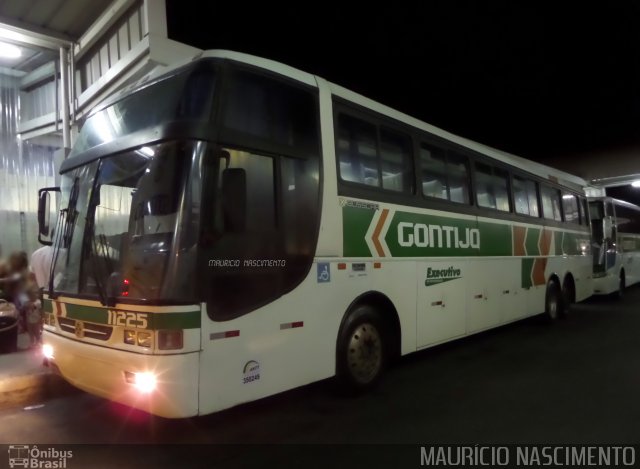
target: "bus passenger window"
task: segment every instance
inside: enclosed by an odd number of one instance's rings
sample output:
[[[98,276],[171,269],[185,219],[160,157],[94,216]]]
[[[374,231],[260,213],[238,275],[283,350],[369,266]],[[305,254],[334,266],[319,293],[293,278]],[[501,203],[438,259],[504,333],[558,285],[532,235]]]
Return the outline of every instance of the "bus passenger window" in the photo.
[[[589,211],[587,203],[587,200],[583,198],[580,198],[581,216],[581,224],[587,226],[589,226],[590,222]]]
[[[377,142],[375,126],[347,115],[341,114],[338,120],[337,143],[337,150],[340,169],[340,175],[343,180],[374,186],[379,186],[377,158]]]
[[[408,136],[382,128],[380,130],[380,166],[382,174],[382,188],[387,189],[404,192],[409,192],[413,193],[413,181],[411,140]]]
[[[453,153],[449,153],[447,160],[447,166],[449,194],[449,200],[455,202],[468,204],[470,200],[469,191],[469,174],[468,161],[466,157]]]
[[[560,206],[560,191],[545,185],[541,185],[541,194],[543,213],[544,218],[551,220],[562,221],[562,216]]]
[[[444,199],[448,199],[446,162],[444,150],[436,147],[429,146],[422,144],[420,148],[420,155],[422,178],[422,192],[424,196]]]
[[[516,213],[539,217],[539,212],[537,196],[537,189],[536,184],[534,181],[522,178],[518,176],[514,176],[513,178],[515,206]]]
[[[575,195],[564,193],[562,196],[562,201],[565,218],[565,221],[578,224],[580,221],[578,207],[578,203]]]
[[[469,179],[468,162],[466,156],[450,153],[445,156],[445,150],[437,147],[425,144],[421,144],[420,151],[422,179],[422,191],[424,196],[439,198],[459,203],[469,203]]]
[[[476,166],[476,179],[478,206],[495,209],[502,211],[510,211],[508,191],[508,175],[505,171],[479,163]]]

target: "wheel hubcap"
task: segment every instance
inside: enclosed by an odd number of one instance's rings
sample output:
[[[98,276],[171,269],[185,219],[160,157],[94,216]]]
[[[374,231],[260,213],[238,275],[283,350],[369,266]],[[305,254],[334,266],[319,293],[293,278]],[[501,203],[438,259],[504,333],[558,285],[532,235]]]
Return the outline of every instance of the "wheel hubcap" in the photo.
[[[556,318],[557,314],[558,304],[555,297],[551,298],[550,298],[548,306],[548,312],[551,318]]]
[[[349,342],[348,353],[348,363],[352,376],[360,383],[365,384],[373,380],[379,372],[382,361],[382,346],[379,333],[375,327],[369,323],[365,323],[358,326],[353,332]]]

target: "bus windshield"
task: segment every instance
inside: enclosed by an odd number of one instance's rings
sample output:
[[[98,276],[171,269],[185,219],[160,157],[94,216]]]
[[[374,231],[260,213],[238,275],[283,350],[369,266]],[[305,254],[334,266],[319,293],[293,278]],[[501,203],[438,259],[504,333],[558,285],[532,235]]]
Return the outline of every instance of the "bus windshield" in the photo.
[[[140,148],[111,156],[63,174],[62,193],[67,194],[66,207],[60,220],[60,232],[56,237],[54,291],[95,296],[103,300],[109,297],[146,300],[191,301],[195,296],[193,282],[189,282],[187,272],[192,269],[196,254],[199,220],[200,185],[199,180],[200,159],[204,151],[205,143],[195,141],[177,142],[173,141]]]
[[[62,175],[62,213],[56,230],[54,268],[50,287],[55,293],[100,299],[103,304],[118,302],[181,303],[208,302],[207,311],[217,321],[242,315],[283,295],[297,286],[311,269],[318,232],[320,197],[320,147],[317,92],[311,87],[228,64],[203,62],[142,88],[88,117]],[[224,97],[212,97],[224,89]]]

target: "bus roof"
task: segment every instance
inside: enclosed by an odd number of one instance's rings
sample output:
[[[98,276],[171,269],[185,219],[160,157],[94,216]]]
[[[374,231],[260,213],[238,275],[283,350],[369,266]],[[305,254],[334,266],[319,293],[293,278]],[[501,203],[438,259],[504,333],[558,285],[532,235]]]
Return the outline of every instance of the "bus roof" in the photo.
[[[114,102],[131,93],[136,89],[194,61],[207,58],[227,59],[261,68],[293,79],[314,87],[322,82],[326,83],[333,94],[349,101],[353,102],[406,124],[473,150],[505,163],[522,169],[539,177],[582,190],[588,184],[585,180],[577,176],[559,170],[488,146],[456,135],[422,121],[333,83],[327,81],[322,78],[275,61],[243,53],[226,50],[208,50],[199,52],[183,61],[167,66],[159,66],[141,79],[124,88],[105,101],[95,109],[100,109]]]
[[[588,197],[588,202],[597,201],[603,201],[610,202],[616,205],[623,206],[640,212],[640,207],[632,203],[622,200],[607,196],[603,196],[601,197]]]

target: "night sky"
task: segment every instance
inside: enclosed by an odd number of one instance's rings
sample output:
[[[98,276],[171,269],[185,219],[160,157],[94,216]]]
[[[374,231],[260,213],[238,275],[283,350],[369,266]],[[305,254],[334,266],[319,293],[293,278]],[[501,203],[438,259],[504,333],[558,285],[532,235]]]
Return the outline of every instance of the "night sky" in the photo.
[[[204,49],[221,48],[244,52],[280,61],[327,79],[446,130],[529,159],[556,166],[579,165],[584,155],[596,153],[614,156],[640,145],[640,3],[620,3],[616,6],[586,7],[546,7],[518,2],[417,2],[403,6],[397,2],[383,9],[372,3],[342,3],[342,9],[330,4],[297,2],[295,7],[277,7],[266,1],[261,8],[244,2],[210,2],[209,12],[203,2],[167,0],[169,37]]]

